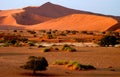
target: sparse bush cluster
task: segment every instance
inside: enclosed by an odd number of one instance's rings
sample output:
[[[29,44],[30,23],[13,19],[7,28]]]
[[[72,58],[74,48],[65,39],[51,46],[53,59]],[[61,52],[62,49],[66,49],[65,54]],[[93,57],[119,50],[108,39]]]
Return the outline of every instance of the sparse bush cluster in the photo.
[[[21,44],[19,43],[23,42],[24,43],[28,41],[28,39],[19,35],[9,35],[11,34],[7,35],[9,34],[5,35],[5,34],[1,36],[0,42],[5,44],[3,45],[4,47],[12,45],[13,46],[21,46]]]
[[[77,62],[71,61],[56,61],[52,64],[57,65],[64,65],[68,68],[72,69],[73,70],[95,70],[96,68],[95,67],[91,65],[87,65],[81,64]]]

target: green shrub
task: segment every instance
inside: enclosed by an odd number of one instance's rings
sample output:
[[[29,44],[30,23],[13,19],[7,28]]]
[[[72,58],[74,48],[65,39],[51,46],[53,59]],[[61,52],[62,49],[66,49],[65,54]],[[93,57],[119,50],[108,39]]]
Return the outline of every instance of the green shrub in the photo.
[[[68,61],[56,61],[52,64],[57,65],[64,65],[68,64]]]
[[[65,44],[64,46],[63,44],[62,50],[72,52],[76,51],[76,49],[69,46],[70,45]]]
[[[36,73],[36,71],[42,71],[46,70],[47,65],[48,67],[48,62],[47,61],[44,57],[40,57],[30,56],[28,59],[28,60],[25,65],[21,66],[21,68],[30,70],[34,70],[33,71],[34,76]]]
[[[65,66],[70,67],[74,65],[74,64],[78,64],[78,62],[70,61],[71,62],[67,62],[69,63]]]
[[[86,65],[80,64],[76,62],[75,63],[74,62],[72,66],[74,70],[91,70],[96,69],[94,66],[90,65]]]
[[[28,45],[30,46],[34,46],[36,45],[32,42],[28,42]]]
[[[74,61],[56,61],[52,64],[59,65],[66,65],[66,67],[71,68],[71,66],[73,70],[92,70],[96,69],[94,66],[90,65],[84,65]]]

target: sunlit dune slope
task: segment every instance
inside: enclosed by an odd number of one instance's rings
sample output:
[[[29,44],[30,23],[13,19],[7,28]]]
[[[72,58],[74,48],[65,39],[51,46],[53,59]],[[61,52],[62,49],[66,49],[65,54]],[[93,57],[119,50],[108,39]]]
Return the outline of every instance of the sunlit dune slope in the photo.
[[[110,17],[99,16],[95,15],[85,14],[74,14],[70,15],[63,17],[51,20],[44,23],[43,23],[29,27],[27,28],[29,29],[33,29],[37,30],[42,29],[50,29],[65,30],[80,30],[95,31],[105,31],[111,27],[112,26],[118,23],[117,20],[114,19]]]

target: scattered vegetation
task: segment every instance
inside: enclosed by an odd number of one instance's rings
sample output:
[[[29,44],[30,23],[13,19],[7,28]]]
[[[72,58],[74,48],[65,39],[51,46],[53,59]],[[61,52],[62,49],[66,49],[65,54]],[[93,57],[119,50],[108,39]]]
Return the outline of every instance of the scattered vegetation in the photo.
[[[36,32],[34,31],[28,30],[27,32],[31,34],[36,34]]]
[[[28,38],[22,36],[17,34],[7,34],[3,33],[5,34],[0,34],[0,43],[4,43],[2,45],[2,47],[15,46],[16,47],[17,45],[17,47],[21,46],[26,43],[28,42]]]
[[[21,66],[21,68],[30,70],[34,70],[33,71],[34,76],[36,73],[36,71],[42,71],[46,70],[47,66],[48,68],[48,63],[46,59],[43,57],[30,56],[28,59],[28,60],[25,65]]]
[[[9,30],[8,32],[6,31],[2,31],[4,30],[0,31],[0,41],[1,45],[6,46],[29,46],[27,45],[32,46],[34,46],[34,44],[29,42],[29,41],[33,41],[34,39],[34,41],[39,43],[40,42],[55,42],[59,43],[64,42],[91,42],[98,43],[99,41],[99,45],[102,46],[109,46],[109,45],[113,46],[117,43],[120,43],[120,34],[119,32],[115,32],[109,31],[111,32],[107,31],[105,32],[89,31],[84,31],[68,30],[61,31],[59,30],[41,30],[37,31],[31,30]],[[111,40],[113,41],[113,43],[110,43],[106,42],[102,39],[100,39],[104,36],[112,36],[116,37],[116,41]],[[73,46],[69,46],[62,49],[65,51],[75,51],[75,48],[71,47]],[[55,50],[57,50],[56,48]],[[113,37],[112,38],[113,40]],[[2,44],[3,43],[5,44]]]
[[[64,46],[63,44],[62,50],[65,51],[72,52],[76,51],[76,49],[66,44]]]
[[[64,65],[68,68],[72,69],[73,70],[95,70],[96,68],[95,67],[91,65],[87,65],[81,64],[77,62],[71,61],[56,61],[52,64],[57,65]]]

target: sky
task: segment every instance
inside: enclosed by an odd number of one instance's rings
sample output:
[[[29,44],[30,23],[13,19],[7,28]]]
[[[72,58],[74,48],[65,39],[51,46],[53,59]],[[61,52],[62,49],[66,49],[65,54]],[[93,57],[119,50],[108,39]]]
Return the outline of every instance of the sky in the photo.
[[[120,16],[120,0],[2,0],[0,3],[0,10],[16,9],[18,9],[29,6],[40,6],[45,3],[47,2],[51,2],[55,4],[57,4],[70,8],[80,10],[87,11],[91,12],[104,14],[107,15],[111,15]]]

